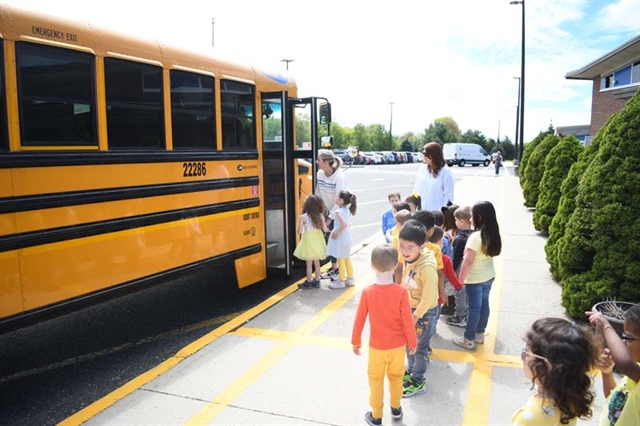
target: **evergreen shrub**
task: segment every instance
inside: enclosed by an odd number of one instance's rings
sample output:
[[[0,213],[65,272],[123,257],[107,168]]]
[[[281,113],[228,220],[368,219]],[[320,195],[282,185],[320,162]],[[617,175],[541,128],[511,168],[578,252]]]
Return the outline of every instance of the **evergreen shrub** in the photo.
[[[558,143],[560,138],[552,134],[546,134],[544,138],[531,154],[528,161],[525,172],[525,183],[523,189],[523,195],[525,200],[524,205],[527,207],[535,207],[539,196],[539,188],[545,168],[545,162],[548,154]]]
[[[597,152],[579,182],[575,209],[566,226],[565,241],[557,252],[560,274],[562,278],[562,304],[572,316],[582,316],[593,304],[606,299],[614,299],[620,301],[639,302],[640,296],[640,92],[637,92],[624,108],[610,119],[604,129]]]
[[[531,155],[546,136],[548,134],[542,132],[528,143],[524,145],[524,147],[521,160],[520,159],[518,175],[519,173],[519,181],[521,188],[524,188],[525,183],[526,179],[525,174],[529,159]]]
[[[560,187],[561,194],[556,215],[553,218],[549,228],[549,235],[545,247],[546,259],[550,266],[550,270],[553,277],[556,281],[561,281],[561,277],[559,271],[557,254],[564,241],[566,225],[574,211],[576,206],[575,200],[577,196],[579,181],[597,152],[600,142],[602,129],[587,147],[579,156],[577,161],[571,167],[566,178],[565,178]]]
[[[533,217],[533,223],[536,230],[548,234],[550,224],[557,212],[561,193],[561,186],[571,167],[577,161],[579,154],[585,149],[576,137],[571,134],[562,138],[556,146],[550,150],[545,160],[544,173],[539,186],[539,194]]]

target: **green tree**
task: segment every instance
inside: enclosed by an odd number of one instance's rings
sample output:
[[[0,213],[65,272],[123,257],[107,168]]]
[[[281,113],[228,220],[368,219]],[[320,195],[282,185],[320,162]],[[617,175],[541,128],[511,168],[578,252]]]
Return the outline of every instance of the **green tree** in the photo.
[[[371,144],[369,140],[369,136],[366,127],[362,124],[359,123],[354,126],[353,132],[353,136],[352,141],[353,145],[358,146],[361,151],[370,151],[372,148]]]
[[[414,151],[413,146],[409,140],[404,140],[401,145],[400,150],[401,151],[415,152]]]
[[[502,153],[504,160],[513,160],[514,156],[515,148],[513,143],[508,136],[504,136],[506,137],[498,144],[494,147],[493,151],[490,152],[491,154],[500,150]]]
[[[523,195],[525,200],[524,205],[528,207],[535,207],[537,202],[540,191],[539,187],[545,170],[545,163],[548,153],[556,146],[560,139],[560,138],[552,134],[548,134],[536,148],[531,155],[525,171],[525,185],[523,189]]]
[[[580,316],[595,303],[608,298],[636,302],[640,299],[640,197],[640,112],[640,92],[637,92],[622,110],[610,118],[603,130],[599,148],[580,181],[576,201],[576,207],[566,226],[566,242],[558,253],[559,267],[562,280],[562,297],[563,305],[571,315]]]
[[[602,129],[588,147],[578,156],[578,160],[571,166],[567,176],[562,183],[560,187],[561,195],[558,206],[558,210],[549,227],[549,236],[545,245],[546,259],[550,266],[550,270],[552,275],[556,281],[560,281],[561,277],[559,271],[558,256],[557,254],[564,243],[564,237],[566,229],[566,225],[574,211],[576,207],[576,199],[578,192],[578,187],[579,181],[597,152],[600,142]]]
[[[389,133],[385,130],[383,125],[377,124],[373,124],[366,127],[368,137],[372,150],[376,151],[389,150]]]
[[[433,141],[438,142],[442,144],[447,143],[453,143],[458,141],[461,135],[458,124],[450,117],[442,117],[433,121],[425,131],[425,138],[428,142]]]
[[[460,136],[460,142],[465,143],[473,143],[481,145],[486,151],[486,147],[485,147],[487,139],[481,131],[477,130],[472,130],[470,129]]]
[[[519,178],[520,186],[524,189],[526,182],[526,168],[528,164],[530,157],[537,147],[547,135],[546,133],[541,133],[531,141],[525,144],[519,166]]]
[[[535,229],[548,235],[550,224],[557,211],[561,194],[561,185],[563,181],[567,176],[571,165],[575,163],[580,153],[585,149],[576,136],[570,135],[561,139],[557,145],[549,151],[545,161],[544,173],[539,186],[540,191],[533,216],[533,222]]]

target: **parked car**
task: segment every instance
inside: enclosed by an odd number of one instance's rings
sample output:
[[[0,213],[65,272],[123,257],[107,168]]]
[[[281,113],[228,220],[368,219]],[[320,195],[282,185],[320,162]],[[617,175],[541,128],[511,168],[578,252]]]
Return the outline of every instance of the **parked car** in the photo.
[[[384,156],[386,165],[387,164],[394,164],[395,162],[395,158],[393,154],[389,151],[383,151],[378,153],[383,156]]]
[[[350,156],[347,150],[341,149],[333,149],[332,152],[333,152],[335,156],[340,157],[343,161],[343,163],[348,164],[352,163],[354,160],[354,158]]]
[[[451,167],[455,164],[462,168],[467,164],[471,164],[475,166],[482,164],[486,167],[491,163],[491,158],[481,146],[477,144],[465,143],[445,143],[443,146],[443,153],[446,164]]]

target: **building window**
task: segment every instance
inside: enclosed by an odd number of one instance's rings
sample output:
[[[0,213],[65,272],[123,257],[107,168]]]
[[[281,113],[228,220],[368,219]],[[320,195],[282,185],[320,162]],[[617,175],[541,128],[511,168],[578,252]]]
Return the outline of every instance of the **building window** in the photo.
[[[223,149],[236,148],[250,148],[254,149],[257,147],[255,125],[255,89],[253,85],[229,80],[221,80],[221,94],[222,127]]]
[[[627,65],[618,69],[612,73],[606,75],[601,78],[601,89],[606,89],[630,85],[640,83],[640,61],[637,61],[632,64]]]
[[[631,76],[631,83],[633,84],[640,83],[640,61],[636,61],[633,65]]]
[[[16,47],[16,55],[18,79],[18,97],[20,112],[22,146],[74,146],[97,145],[95,107],[94,57],[89,54],[66,49],[23,42],[17,42]]]
[[[172,130],[174,149],[215,149],[214,79],[213,77],[194,73],[172,70],[170,74]]]
[[[106,96],[108,144],[110,149],[165,149],[162,92],[162,68],[153,65],[112,58],[105,58],[104,64],[105,70],[105,88]]]

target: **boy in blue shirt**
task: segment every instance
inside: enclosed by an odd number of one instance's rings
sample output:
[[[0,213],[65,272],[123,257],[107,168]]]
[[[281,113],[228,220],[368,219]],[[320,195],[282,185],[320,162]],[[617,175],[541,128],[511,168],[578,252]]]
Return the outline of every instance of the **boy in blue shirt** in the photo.
[[[394,216],[395,212],[394,207],[401,199],[401,194],[397,191],[393,191],[388,194],[388,200],[391,206],[388,210],[383,213],[382,218],[382,232],[385,237],[387,243],[391,242],[391,237],[390,232],[395,226],[395,221]]]

